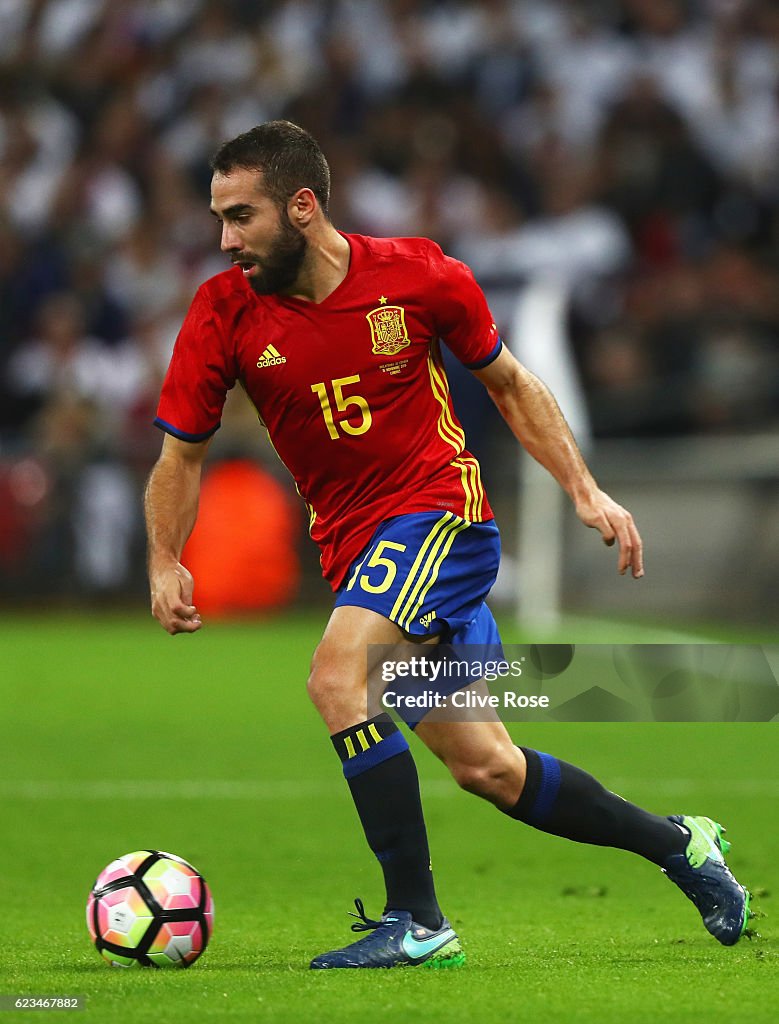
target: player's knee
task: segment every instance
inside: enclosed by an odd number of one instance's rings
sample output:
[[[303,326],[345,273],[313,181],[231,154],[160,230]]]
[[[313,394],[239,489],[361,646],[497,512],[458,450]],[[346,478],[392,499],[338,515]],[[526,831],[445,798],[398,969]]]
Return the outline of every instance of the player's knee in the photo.
[[[313,667],[307,682],[307,690],[309,697],[316,708],[320,716],[328,726],[332,733],[343,727],[341,723],[342,713],[349,710],[343,707],[345,694],[338,688],[338,681],[335,675],[321,667]]]
[[[307,693],[332,734],[367,718],[366,688],[363,682],[352,673],[346,672],[340,660],[330,656],[327,650],[320,645],[312,660],[311,670],[307,682]]]
[[[317,708],[327,701],[336,689],[337,681],[335,666],[320,645],[314,653],[307,682],[307,690],[309,697]]]

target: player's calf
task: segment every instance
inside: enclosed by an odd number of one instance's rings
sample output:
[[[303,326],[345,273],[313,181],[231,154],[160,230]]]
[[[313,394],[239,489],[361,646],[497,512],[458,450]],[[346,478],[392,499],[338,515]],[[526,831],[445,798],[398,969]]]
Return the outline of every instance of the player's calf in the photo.
[[[455,780],[461,788],[494,804],[502,811],[515,805],[523,786],[525,775],[525,761],[520,749],[514,745],[503,723],[496,719],[492,721],[449,721],[438,719],[432,715],[424,718],[416,727],[416,735],[447,767]]]
[[[508,750],[496,744],[485,761],[477,762],[466,760],[454,760],[446,763],[453,777],[461,788],[494,804],[501,809],[509,808],[515,804],[522,786],[523,776],[518,750],[512,744]]]

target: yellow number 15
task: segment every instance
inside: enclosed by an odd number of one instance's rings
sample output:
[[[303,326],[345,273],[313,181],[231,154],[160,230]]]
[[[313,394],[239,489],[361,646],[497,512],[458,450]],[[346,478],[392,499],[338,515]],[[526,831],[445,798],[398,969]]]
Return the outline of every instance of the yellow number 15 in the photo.
[[[311,385],[311,389],[318,397],[327,429],[331,439],[340,439],[339,429],[344,433],[356,436],[363,434],[372,426],[372,416],[367,402],[364,397],[357,395],[344,395],[343,388],[360,382],[359,374],[346,377],[333,379],[331,384],[336,410],[342,414],[353,406],[360,411],[361,419],[356,425],[345,418],[335,422],[327,385],[323,382]]]

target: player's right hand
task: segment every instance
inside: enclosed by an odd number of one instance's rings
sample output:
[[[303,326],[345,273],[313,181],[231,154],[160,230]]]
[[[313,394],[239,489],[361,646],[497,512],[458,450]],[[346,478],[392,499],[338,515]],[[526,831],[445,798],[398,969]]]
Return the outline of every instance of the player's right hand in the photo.
[[[190,572],[180,563],[174,563],[168,566],[150,570],[151,601],[152,614],[169,634],[191,633],[200,629],[203,624],[193,600],[194,581]]]

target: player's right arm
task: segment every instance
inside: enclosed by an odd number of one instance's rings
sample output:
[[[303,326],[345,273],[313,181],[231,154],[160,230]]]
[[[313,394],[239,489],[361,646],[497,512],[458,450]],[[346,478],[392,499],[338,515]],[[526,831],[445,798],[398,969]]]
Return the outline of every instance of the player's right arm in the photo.
[[[169,634],[196,632],[203,623],[193,601],[193,577],[180,561],[184,546],[194,526],[197,514],[202,467],[211,438],[195,443],[183,441],[166,433],[160,456],[150,475],[145,492],[144,506],[148,543],[148,572],[150,585],[152,614]]]

